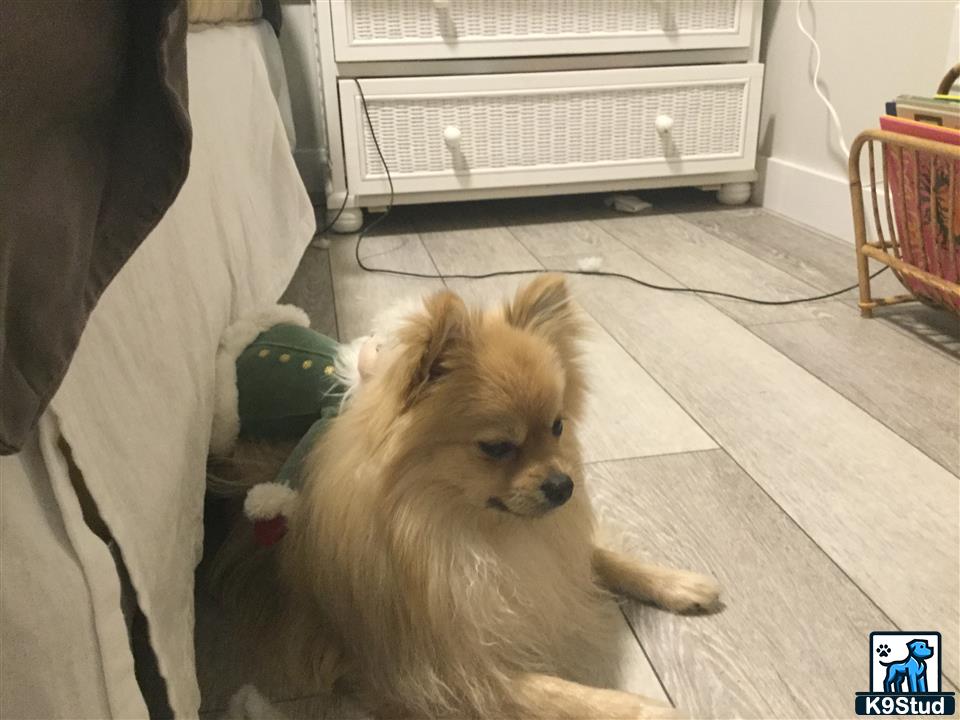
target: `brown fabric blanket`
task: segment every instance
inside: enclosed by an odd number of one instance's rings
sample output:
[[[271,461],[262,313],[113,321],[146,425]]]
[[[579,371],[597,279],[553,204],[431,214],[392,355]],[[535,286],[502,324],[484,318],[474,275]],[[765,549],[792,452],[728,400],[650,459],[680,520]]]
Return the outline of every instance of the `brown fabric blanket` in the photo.
[[[88,316],[107,285],[172,203],[187,174],[191,145],[186,72],[186,13],[182,0],[131,1],[119,0],[3,0],[0,4],[0,98],[0,332],[0,453],[17,452],[62,380]]]

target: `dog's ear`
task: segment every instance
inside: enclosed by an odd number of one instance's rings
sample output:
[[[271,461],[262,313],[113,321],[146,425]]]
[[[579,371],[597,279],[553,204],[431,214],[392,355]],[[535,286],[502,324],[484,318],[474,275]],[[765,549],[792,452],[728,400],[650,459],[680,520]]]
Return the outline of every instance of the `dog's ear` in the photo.
[[[413,314],[398,332],[398,339],[404,350],[397,372],[403,407],[410,407],[431,383],[449,372],[463,356],[470,343],[470,319],[469,312],[461,298],[449,291],[442,291],[424,299],[424,311]]]
[[[556,350],[565,368],[567,377],[565,404],[565,413],[570,417],[578,416],[583,409],[586,381],[579,360],[581,353],[579,342],[585,334],[586,327],[582,315],[570,297],[565,278],[558,274],[544,274],[519,289],[514,299],[504,309],[504,317],[509,324],[543,336]]]
[[[574,347],[577,341],[583,334],[583,321],[570,297],[565,278],[558,274],[545,274],[519,289],[514,299],[505,307],[505,319],[512,325],[541,335],[553,343],[562,354],[571,353],[575,355]]]

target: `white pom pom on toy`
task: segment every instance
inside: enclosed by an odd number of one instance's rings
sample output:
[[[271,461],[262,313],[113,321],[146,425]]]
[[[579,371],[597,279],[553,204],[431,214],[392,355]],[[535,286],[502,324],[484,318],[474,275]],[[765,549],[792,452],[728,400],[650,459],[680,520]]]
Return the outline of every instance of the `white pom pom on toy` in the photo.
[[[274,706],[252,685],[244,685],[230,699],[227,713],[223,720],[287,720],[287,716]]]
[[[245,499],[244,510],[246,516],[252,520],[268,520],[278,516],[290,517],[295,509],[297,504],[298,493],[290,487],[279,483],[261,483],[251,488]]]

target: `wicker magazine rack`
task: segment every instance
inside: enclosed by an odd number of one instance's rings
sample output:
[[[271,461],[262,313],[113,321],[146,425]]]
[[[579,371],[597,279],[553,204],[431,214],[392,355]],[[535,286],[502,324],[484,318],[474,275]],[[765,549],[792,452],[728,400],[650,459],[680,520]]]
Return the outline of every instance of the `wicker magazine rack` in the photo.
[[[945,143],[882,130],[868,130],[859,134],[852,145],[849,162],[849,178],[856,244],[861,314],[870,318],[874,308],[909,301],[920,300],[960,315],[960,144]],[[872,298],[868,264],[869,257],[888,265],[909,293],[881,298]],[[861,180],[861,158],[864,145],[868,150],[868,166],[873,222],[877,241],[868,241],[864,196]],[[883,174],[888,190],[881,195],[887,233],[881,220],[881,205],[876,189],[875,148],[881,146]],[[959,63],[949,71],[938,88],[938,93],[946,94],[960,75]]]

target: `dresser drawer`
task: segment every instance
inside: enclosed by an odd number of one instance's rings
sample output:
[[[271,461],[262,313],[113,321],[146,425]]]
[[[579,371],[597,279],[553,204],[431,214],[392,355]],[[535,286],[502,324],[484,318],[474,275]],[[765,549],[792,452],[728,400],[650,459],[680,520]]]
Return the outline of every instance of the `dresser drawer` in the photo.
[[[329,0],[336,59],[341,62],[363,61],[613,53],[728,48],[743,48],[750,45],[756,0]]]
[[[754,169],[763,67],[758,64],[740,64],[544,73],[361,80],[371,120],[398,193],[410,193],[707,174]],[[341,79],[339,85],[347,177],[351,193],[385,195],[389,187],[353,80]]]

